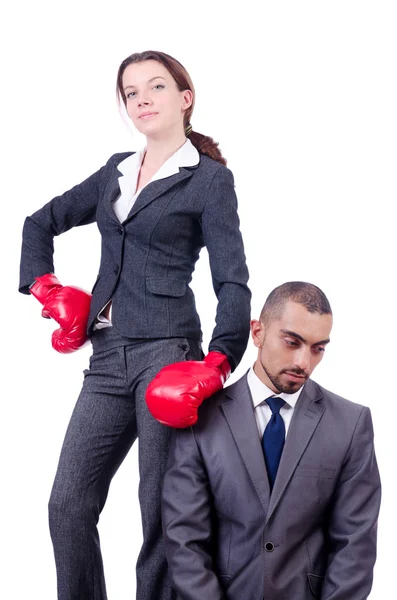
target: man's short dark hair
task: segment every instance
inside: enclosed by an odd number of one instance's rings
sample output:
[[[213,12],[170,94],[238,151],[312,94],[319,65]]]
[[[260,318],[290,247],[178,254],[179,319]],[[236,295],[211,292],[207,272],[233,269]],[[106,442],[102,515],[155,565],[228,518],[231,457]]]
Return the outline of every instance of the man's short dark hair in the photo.
[[[274,289],[269,295],[262,309],[260,316],[260,321],[266,325],[272,321],[280,317],[287,301],[291,301],[303,305],[310,313],[327,314],[332,314],[331,306],[327,298],[321,289],[310,283],[297,281],[295,282],[287,282]]]

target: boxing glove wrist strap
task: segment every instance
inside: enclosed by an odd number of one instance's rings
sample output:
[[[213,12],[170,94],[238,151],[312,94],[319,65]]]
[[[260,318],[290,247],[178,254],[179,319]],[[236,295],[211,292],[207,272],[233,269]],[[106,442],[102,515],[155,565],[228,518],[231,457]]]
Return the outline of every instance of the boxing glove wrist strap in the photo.
[[[220,352],[216,351],[211,351],[204,357],[204,362],[209,365],[220,369],[225,382],[230,375],[231,371],[231,367],[229,362],[227,356]]]

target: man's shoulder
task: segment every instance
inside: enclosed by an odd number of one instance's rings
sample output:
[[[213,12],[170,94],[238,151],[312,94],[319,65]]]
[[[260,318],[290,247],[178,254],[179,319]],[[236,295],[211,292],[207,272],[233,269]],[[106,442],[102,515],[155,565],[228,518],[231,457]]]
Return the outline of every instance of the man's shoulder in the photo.
[[[315,389],[321,396],[327,405],[331,405],[342,410],[345,410],[349,412],[356,412],[360,413],[366,407],[362,404],[355,401],[350,400],[338,394],[327,389],[318,383],[311,379],[307,382],[306,386],[310,388],[310,393]]]
[[[210,418],[213,413],[218,411],[220,406],[226,401],[228,400],[228,395],[227,393],[228,387],[225,387],[214,394],[205,400],[204,401],[199,408],[200,412],[200,419],[205,416],[205,418]]]
[[[246,374],[245,374],[233,383],[229,384],[207,399],[203,402],[199,409],[199,415],[198,424],[202,428],[203,423],[208,423],[214,421],[214,416],[220,412],[222,405],[228,402],[232,402],[239,399],[242,394],[246,393],[248,389],[247,378]]]

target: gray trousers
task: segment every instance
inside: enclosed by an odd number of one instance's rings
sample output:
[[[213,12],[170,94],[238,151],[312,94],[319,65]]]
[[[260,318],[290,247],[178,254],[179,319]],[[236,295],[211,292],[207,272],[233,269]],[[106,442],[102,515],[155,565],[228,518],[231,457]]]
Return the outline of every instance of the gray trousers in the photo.
[[[143,534],[143,543],[136,566],[137,582],[137,600],[170,600],[176,597],[170,586],[163,546],[160,503],[162,481],[167,455],[171,429],[158,423],[149,413],[144,396],[148,384],[162,367],[173,362],[203,358],[199,342],[184,338],[176,338],[153,340],[134,340],[121,337],[111,328],[95,331],[92,337],[93,351],[81,391],[67,430],[49,503],[49,521],[56,562],[59,600],[107,600],[97,523],[106,500],[111,480],[137,437],[139,445],[139,497]]]

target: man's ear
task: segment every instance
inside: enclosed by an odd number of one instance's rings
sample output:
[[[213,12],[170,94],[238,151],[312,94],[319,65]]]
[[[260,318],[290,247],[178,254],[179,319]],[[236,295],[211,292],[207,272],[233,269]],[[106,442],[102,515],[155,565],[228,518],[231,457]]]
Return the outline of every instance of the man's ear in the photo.
[[[264,325],[261,321],[257,320],[251,320],[250,324],[251,334],[252,339],[254,344],[257,348],[261,347],[263,343],[265,335]]]

